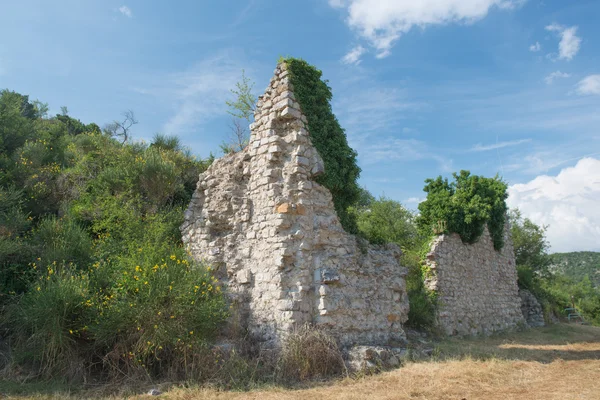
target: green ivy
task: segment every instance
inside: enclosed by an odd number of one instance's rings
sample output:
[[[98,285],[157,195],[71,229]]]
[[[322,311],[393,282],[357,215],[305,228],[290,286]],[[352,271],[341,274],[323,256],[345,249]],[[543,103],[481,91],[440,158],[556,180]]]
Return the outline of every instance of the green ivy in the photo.
[[[308,122],[308,129],[313,144],[324,161],[325,173],[315,180],[331,191],[335,208],[344,229],[351,233],[357,233],[357,225],[353,214],[348,212],[348,207],[356,203],[360,196],[360,190],[357,181],[361,171],[357,164],[357,153],[348,144],[346,135],[332,111],[330,102],[332,98],[332,92],[327,80],[321,80],[322,72],[301,59],[291,58],[286,58],[282,60],[287,64],[294,90],[295,95]]]
[[[451,183],[440,176],[435,179],[427,179],[424,189],[427,194],[427,199],[419,205],[420,216],[417,221],[418,226],[423,234],[456,232],[460,235],[463,242],[470,243],[476,242],[482,234],[486,225],[494,243],[495,250],[499,250],[503,247],[504,228],[507,211],[506,201],[507,195],[507,184],[497,176],[493,178],[471,175],[469,171],[462,170],[459,174],[453,173],[455,181]]]

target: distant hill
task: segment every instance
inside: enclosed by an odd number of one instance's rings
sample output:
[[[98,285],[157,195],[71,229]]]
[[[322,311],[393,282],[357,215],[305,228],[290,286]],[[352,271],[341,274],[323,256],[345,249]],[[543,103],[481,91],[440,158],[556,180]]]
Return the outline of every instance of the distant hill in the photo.
[[[581,280],[587,275],[596,288],[600,288],[600,252],[587,252],[556,253],[550,255],[551,261],[551,265],[550,270],[554,273],[561,273],[577,281]]]

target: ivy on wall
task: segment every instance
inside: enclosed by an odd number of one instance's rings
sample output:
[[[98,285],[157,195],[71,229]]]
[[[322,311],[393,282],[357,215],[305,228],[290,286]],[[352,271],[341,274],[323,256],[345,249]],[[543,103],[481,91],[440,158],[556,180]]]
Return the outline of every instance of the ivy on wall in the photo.
[[[357,181],[361,171],[357,164],[357,153],[348,144],[346,135],[332,111],[330,102],[332,98],[332,92],[326,81],[321,79],[322,72],[302,59],[286,58],[281,61],[286,62],[290,75],[290,80],[294,88],[294,93],[308,122],[308,130],[313,144],[324,161],[325,173],[315,180],[331,191],[335,208],[342,225],[347,232],[357,233],[357,227],[354,215],[348,212],[348,207],[356,203],[360,195],[360,190]]]

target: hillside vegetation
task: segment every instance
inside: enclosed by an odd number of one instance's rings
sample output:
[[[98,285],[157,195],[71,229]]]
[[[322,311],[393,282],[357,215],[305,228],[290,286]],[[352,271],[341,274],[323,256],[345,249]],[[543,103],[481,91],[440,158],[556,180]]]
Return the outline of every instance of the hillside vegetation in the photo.
[[[582,252],[558,253],[554,253],[550,255],[550,263],[549,270],[554,274],[560,274],[571,278],[576,281],[582,281],[588,278],[596,288],[600,288],[600,252],[592,252],[580,251]]]
[[[184,209],[189,202],[199,174],[209,163],[195,158],[181,146],[176,138],[157,135],[152,143],[131,142],[114,134],[122,131],[108,129],[103,132],[96,124],[84,124],[64,113],[50,118],[46,114],[47,106],[5,89],[0,95],[0,337],[8,342],[11,354],[0,358],[6,373],[19,380],[22,376],[81,380],[92,374],[106,378],[143,377],[170,374],[175,378],[186,376],[197,364],[196,355],[201,354],[208,339],[214,336],[228,312],[220,287],[211,275],[210,268],[193,262],[183,249],[179,229]]]

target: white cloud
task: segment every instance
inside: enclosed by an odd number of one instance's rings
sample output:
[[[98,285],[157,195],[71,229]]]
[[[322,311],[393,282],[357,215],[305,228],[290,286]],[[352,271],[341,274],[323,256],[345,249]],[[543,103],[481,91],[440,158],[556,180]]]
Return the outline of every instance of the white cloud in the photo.
[[[567,73],[564,73],[560,71],[556,71],[551,73],[544,78],[544,81],[549,85],[553,83],[555,79],[562,78],[569,78],[571,75]]]
[[[405,119],[408,112],[416,112],[427,107],[425,104],[409,100],[406,92],[402,89],[379,87],[374,83],[366,87],[358,87],[346,86],[339,94],[334,104],[334,111],[347,131],[351,140],[363,139],[396,126],[401,120]]]
[[[426,160],[432,160],[437,162],[439,169],[444,172],[448,172],[452,171],[453,165],[453,160],[441,155],[442,152],[430,147],[426,142],[414,139],[399,139],[391,137],[381,138],[376,142],[369,144],[365,144],[359,148],[359,158],[367,165],[389,162],[410,162]]]
[[[413,204],[417,205],[422,202],[426,200],[426,198],[415,197],[411,197],[409,198],[404,200],[403,204]]]
[[[529,51],[534,52],[539,52],[541,50],[541,46],[539,42],[536,41],[536,43],[531,45],[530,44]]]
[[[231,56],[229,51],[223,51],[218,55],[201,61],[184,71],[149,78],[149,84],[142,88],[134,89],[139,93],[154,96],[174,111],[170,117],[163,126],[163,131],[168,134],[184,135],[196,132],[198,127],[209,120],[226,114],[226,101],[232,99],[230,89],[234,88],[236,83],[240,79],[243,66],[235,60],[235,56]],[[249,73],[248,68],[245,73]]]
[[[493,7],[504,9],[511,8],[523,3],[523,0],[382,0],[329,0],[330,7],[347,10],[348,16],[346,21],[350,28],[354,29],[376,49],[376,58],[383,58],[389,55],[394,42],[403,34],[408,32],[414,27],[425,27],[429,25],[436,25],[454,23],[470,23],[484,18]]]
[[[515,146],[521,144],[531,142],[531,139],[522,139],[520,140],[508,141],[487,145],[477,144],[468,151],[476,152],[480,152],[498,149],[511,146]]]
[[[123,5],[118,9],[120,13],[129,18],[132,18],[133,15],[131,10],[128,6],[124,5]]]
[[[600,73],[595,75],[590,75],[584,78],[577,84],[576,88],[576,92],[581,95],[600,95]]]
[[[587,251],[600,251],[600,208],[597,203],[600,196],[600,160],[593,158],[583,158],[575,166],[563,169],[557,176],[542,175],[525,184],[516,184],[509,187],[508,205],[512,208],[517,207],[521,210],[524,216],[541,225],[548,225],[547,236],[553,252]]]
[[[361,62],[360,58],[365,52],[365,48],[359,45],[355,47],[342,58],[342,62],[345,64],[350,64],[357,65]]]
[[[567,27],[560,25],[556,24],[553,24],[546,26],[546,30],[553,32],[557,32],[560,38],[559,47],[559,52],[558,59],[564,59],[570,61],[579,51],[582,39],[576,35],[578,27],[577,26]]]

